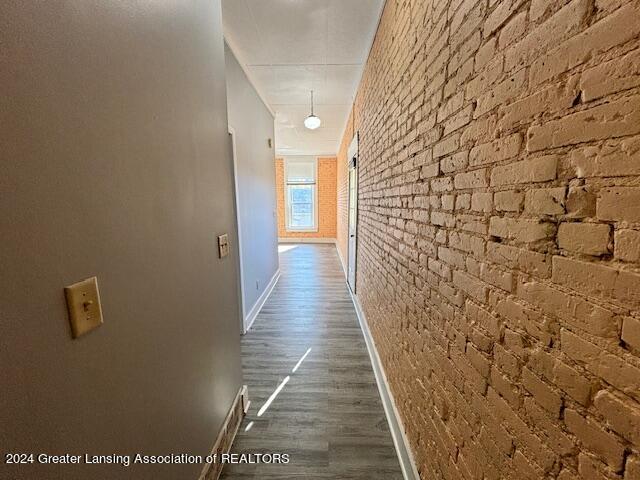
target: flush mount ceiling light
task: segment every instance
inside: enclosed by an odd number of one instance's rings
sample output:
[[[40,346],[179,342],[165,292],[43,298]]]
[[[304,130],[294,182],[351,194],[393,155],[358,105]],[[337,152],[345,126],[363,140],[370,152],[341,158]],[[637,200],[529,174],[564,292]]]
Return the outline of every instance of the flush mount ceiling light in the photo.
[[[311,112],[309,116],[305,118],[304,123],[305,127],[311,130],[317,129],[321,124],[321,122],[320,118],[314,115],[313,108],[313,90],[311,90]]]

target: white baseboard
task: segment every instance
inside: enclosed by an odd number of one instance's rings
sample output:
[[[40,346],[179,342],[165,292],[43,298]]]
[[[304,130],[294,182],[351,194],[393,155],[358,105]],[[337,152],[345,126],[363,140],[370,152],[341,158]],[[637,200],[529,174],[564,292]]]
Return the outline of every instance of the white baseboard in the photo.
[[[244,322],[244,330],[243,334],[247,332],[251,327],[263,306],[266,301],[274,288],[277,282],[280,277],[280,268],[274,274],[269,283],[265,289],[245,317]]]
[[[278,237],[278,243],[334,243],[336,242],[335,238],[306,237]]]
[[[402,471],[405,480],[419,480],[420,478],[405,430],[388,383],[379,355],[376,348],[363,311],[359,301],[358,297],[349,290],[352,298],[368,350],[377,384],[396,450]]]
[[[248,398],[247,386],[245,384],[238,392],[226,417],[212,449],[210,455],[218,455],[218,459],[221,454],[230,452],[232,445],[246,412],[244,411],[243,407]],[[222,462],[215,462],[213,463],[205,463],[200,475],[199,480],[218,480],[224,466]]]
[[[335,242],[336,248],[338,255],[343,271],[346,279],[347,276],[347,269],[346,265],[345,260],[342,255],[338,244],[337,239]]]

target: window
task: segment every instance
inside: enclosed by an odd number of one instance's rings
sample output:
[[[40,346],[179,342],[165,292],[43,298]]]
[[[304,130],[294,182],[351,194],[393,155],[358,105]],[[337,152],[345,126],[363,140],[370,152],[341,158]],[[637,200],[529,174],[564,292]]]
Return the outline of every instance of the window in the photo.
[[[287,158],[285,161],[285,195],[286,229],[289,231],[317,231],[317,164],[315,158]]]

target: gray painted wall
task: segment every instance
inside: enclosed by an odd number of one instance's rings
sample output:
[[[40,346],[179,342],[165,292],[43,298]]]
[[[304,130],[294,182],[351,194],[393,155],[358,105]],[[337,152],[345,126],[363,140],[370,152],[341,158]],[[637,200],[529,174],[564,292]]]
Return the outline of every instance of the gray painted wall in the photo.
[[[243,268],[243,291],[246,316],[265,290],[278,268],[275,164],[274,149],[268,147],[268,139],[274,139],[274,121],[273,117],[252,86],[230,48],[225,44],[225,53],[227,73],[228,108],[229,122],[235,132],[237,173]]]
[[[100,0],[45,1],[41,2],[5,1],[0,4],[0,231],[3,237],[0,252],[0,451],[0,478],[24,479],[149,478],[159,479],[196,478],[203,466],[25,466],[16,469],[3,463],[6,451],[60,454],[208,453],[241,384],[236,250],[226,259],[217,259],[216,235],[229,232],[232,246],[236,244],[232,167],[228,134],[221,13],[218,1],[107,2]],[[62,287],[94,275],[99,278],[105,325],[78,340],[71,339]]]

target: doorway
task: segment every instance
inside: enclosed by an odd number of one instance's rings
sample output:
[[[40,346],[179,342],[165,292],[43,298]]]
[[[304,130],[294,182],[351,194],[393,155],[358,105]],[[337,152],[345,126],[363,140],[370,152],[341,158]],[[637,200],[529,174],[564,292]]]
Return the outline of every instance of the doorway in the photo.
[[[348,206],[348,236],[347,282],[352,292],[356,292],[357,244],[357,216],[358,190],[358,136],[357,131],[352,140],[348,150],[348,179],[349,183]]]

